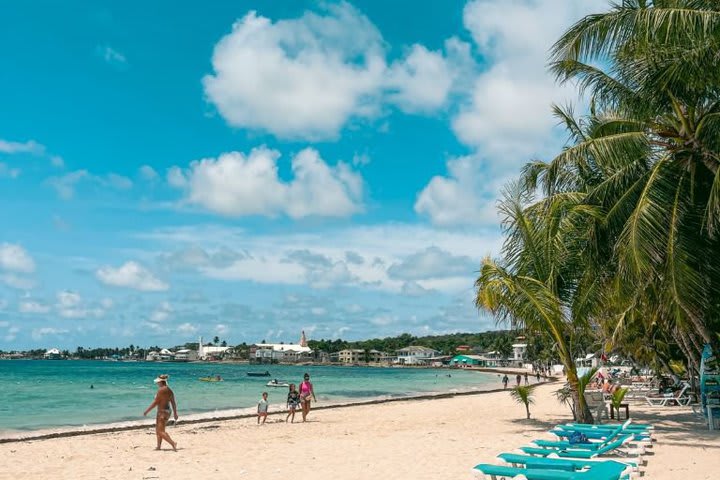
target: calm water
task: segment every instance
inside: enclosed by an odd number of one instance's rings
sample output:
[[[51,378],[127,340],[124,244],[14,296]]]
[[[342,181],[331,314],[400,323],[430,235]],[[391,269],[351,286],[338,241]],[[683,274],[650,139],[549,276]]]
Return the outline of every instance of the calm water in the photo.
[[[497,375],[453,370],[351,367],[315,366],[251,366],[244,364],[167,363],[80,361],[0,360],[0,390],[3,400],[0,404],[0,431],[32,430],[55,427],[76,426],[142,419],[142,411],[152,402],[156,388],[152,380],[160,373],[170,373],[170,385],[176,395],[180,417],[193,413],[254,407],[262,392],[268,391],[270,405],[285,405],[287,388],[267,387],[266,383],[273,378],[299,384],[305,371],[309,373],[321,404],[341,401],[405,396],[414,394],[491,388],[499,383]],[[223,382],[202,382],[197,378],[218,374],[224,378]],[[271,377],[248,377],[245,372],[270,370]]]

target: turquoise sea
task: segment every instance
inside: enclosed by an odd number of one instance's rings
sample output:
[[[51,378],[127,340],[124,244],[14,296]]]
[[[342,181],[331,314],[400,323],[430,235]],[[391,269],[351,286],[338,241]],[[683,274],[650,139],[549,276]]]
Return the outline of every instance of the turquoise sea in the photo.
[[[320,404],[472,390],[484,390],[497,387],[499,383],[498,375],[463,370],[321,366],[254,365],[219,363],[177,363],[23,360],[0,361],[0,389],[3,399],[0,403],[0,434],[12,432],[142,420],[142,412],[152,402],[156,388],[152,380],[160,373],[170,374],[170,385],[176,396],[181,419],[190,414],[228,410],[247,409],[250,413],[264,390],[268,392],[271,407],[285,407],[287,388],[265,386],[272,378],[299,384],[305,371],[310,374]],[[248,377],[247,371],[266,371],[271,372],[271,377]],[[223,382],[202,382],[198,378],[221,374]]]

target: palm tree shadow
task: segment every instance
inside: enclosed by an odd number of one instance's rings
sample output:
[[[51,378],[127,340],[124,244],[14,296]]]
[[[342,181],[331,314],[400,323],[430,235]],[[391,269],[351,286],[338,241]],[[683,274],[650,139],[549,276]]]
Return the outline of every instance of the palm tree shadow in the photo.
[[[509,421],[514,424],[519,425],[526,427],[532,427],[537,430],[545,432],[555,427],[557,423],[539,420],[533,418],[529,419],[523,418],[515,419]]]

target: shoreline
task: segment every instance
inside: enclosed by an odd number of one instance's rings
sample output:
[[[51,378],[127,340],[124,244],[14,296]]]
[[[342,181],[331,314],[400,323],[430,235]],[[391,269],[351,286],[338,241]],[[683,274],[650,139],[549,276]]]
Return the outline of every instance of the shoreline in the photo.
[[[143,420],[114,422],[89,425],[42,429],[30,431],[14,431],[0,432],[0,444],[16,443],[29,441],[44,440],[141,430],[154,427],[155,423],[154,419]],[[318,411],[376,405],[391,403],[443,399],[458,397],[490,394],[504,391],[504,388],[491,388],[481,390],[475,389],[450,392],[424,393],[400,397],[384,398],[375,398],[359,401],[340,401],[312,407],[312,411]],[[228,409],[190,414],[178,421],[178,425],[189,425],[252,418],[256,418],[255,407]],[[288,409],[270,406],[269,417],[280,414],[285,414]],[[557,382],[557,379],[551,377],[537,385],[547,385]]]
[[[283,414],[272,413],[265,425],[257,425],[254,415],[228,420],[215,418],[186,425],[182,422],[167,431],[179,446],[176,453],[167,444],[160,452],[154,449],[156,439],[152,426],[142,429],[58,438],[47,441],[20,441],[0,445],[0,453],[5,463],[2,478],[138,479],[164,480],[191,477],[211,477],[216,480],[283,480],[300,472],[309,472],[317,480],[365,480],[369,478],[411,478],[415,480],[459,480],[473,478],[472,467],[479,463],[493,463],[501,452],[511,452],[535,439],[550,438],[547,431],[555,425],[573,420],[569,409],[558,402],[553,393],[561,382],[547,382],[536,387],[530,419],[526,419],[525,408],[513,401],[507,391],[464,392],[387,401],[354,402],[350,407],[325,405],[312,411],[308,421],[286,422]],[[690,479],[695,480],[715,480],[720,466],[720,435],[707,429],[689,407],[651,407],[640,401],[630,401],[633,421],[655,424],[655,440],[642,468],[645,478],[656,480]]]

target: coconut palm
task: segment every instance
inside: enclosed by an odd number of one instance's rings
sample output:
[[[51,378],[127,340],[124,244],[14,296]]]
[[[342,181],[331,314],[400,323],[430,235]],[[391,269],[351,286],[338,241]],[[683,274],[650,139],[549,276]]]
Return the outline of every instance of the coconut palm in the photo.
[[[506,238],[500,260],[484,259],[477,283],[476,306],[492,312],[500,322],[509,321],[519,328],[548,335],[555,344],[557,356],[564,367],[577,409],[577,421],[592,423],[592,416],[582,396],[578,394],[578,377],[571,346],[577,337],[581,337],[589,326],[586,300],[595,296],[595,284],[586,278],[590,270],[581,268],[585,247],[583,230],[590,223],[572,210],[579,205],[576,197],[563,198],[558,195],[533,203],[534,197],[519,185],[510,185],[500,205]]]
[[[581,122],[567,115],[566,123],[572,134],[572,145],[547,165],[535,165],[535,178],[542,177],[546,194],[583,192],[587,204],[599,207],[604,214],[595,232],[598,257],[609,254],[616,264],[614,280],[619,286],[615,293],[622,306],[613,318],[620,328],[641,318],[651,322],[659,321],[665,330],[678,336],[678,345],[693,364],[703,342],[716,343],[720,303],[715,293],[720,285],[720,261],[714,253],[720,248],[720,55],[720,4],[716,1],[688,0],[626,0],[603,13],[586,17],[568,30],[553,48],[551,67],[561,81],[575,80],[592,99],[591,115]]]
[[[510,396],[518,403],[524,405],[526,409],[527,419],[531,419],[530,414],[529,406],[535,402],[532,396],[535,385],[529,385],[527,386],[517,386],[511,389]]]

